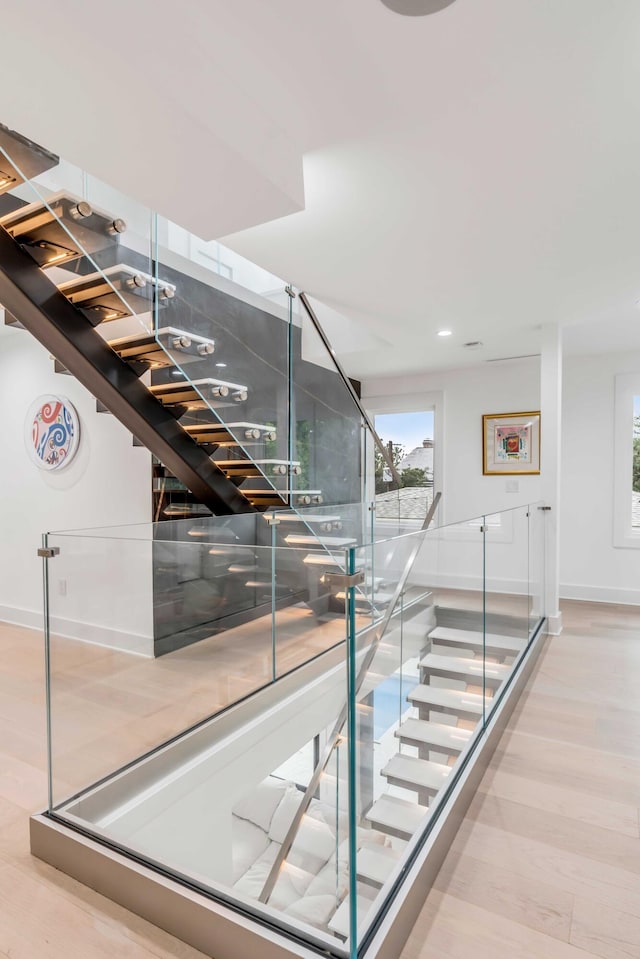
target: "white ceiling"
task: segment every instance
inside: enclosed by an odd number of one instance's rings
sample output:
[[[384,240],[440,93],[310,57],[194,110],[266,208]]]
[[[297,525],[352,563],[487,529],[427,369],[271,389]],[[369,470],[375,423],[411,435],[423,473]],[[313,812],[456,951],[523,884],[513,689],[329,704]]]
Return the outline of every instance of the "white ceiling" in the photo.
[[[17,3],[3,13],[3,32],[13,37],[1,65],[2,119],[208,238],[223,235],[230,246],[291,282],[349,320],[344,365],[355,375],[449,367],[537,351],[541,324],[567,324],[567,345],[573,352],[611,349],[608,337],[615,328],[615,349],[639,349],[640,245],[640,3],[636,0],[458,0],[442,12],[426,18],[398,17],[376,0],[241,0],[187,0],[178,6],[165,0],[112,0],[107,6],[79,0],[33,0],[28,10]],[[481,350],[464,350],[463,342],[481,339]],[[446,341],[434,335],[443,326],[454,331]]]

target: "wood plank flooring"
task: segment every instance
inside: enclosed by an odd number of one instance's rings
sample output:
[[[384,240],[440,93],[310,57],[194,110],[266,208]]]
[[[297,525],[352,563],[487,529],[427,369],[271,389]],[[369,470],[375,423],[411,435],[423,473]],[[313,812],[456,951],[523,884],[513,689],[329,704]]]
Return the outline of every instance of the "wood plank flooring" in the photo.
[[[565,631],[547,646],[403,952],[402,959],[627,959],[640,959],[640,673],[640,608],[568,602],[563,604]],[[60,959],[122,956],[126,959],[196,959],[200,953],[30,856],[28,849],[28,814],[42,809],[46,802],[44,679],[41,634],[0,623],[0,959]],[[250,691],[264,667],[264,643],[256,636],[240,660],[229,639],[219,646],[220,668],[207,646],[152,662],[61,639],[56,644],[56,685],[60,717],[54,732],[58,790],[65,791],[136,752],[144,742],[149,747],[244,690]],[[309,639],[299,625],[291,625],[286,653],[291,663]]]
[[[564,633],[549,639],[535,674],[511,721],[402,954],[403,959],[581,959],[596,956],[606,959],[640,959],[640,698],[637,693],[640,674],[640,608],[567,601],[563,603]]]

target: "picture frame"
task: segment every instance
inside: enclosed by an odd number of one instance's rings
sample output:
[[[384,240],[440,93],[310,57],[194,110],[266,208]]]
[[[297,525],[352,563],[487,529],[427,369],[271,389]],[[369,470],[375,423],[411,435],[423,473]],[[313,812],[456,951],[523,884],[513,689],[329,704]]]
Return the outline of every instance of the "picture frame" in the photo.
[[[488,414],[483,415],[483,475],[531,475],[540,473],[540,411],[529,411],[525,412]]]

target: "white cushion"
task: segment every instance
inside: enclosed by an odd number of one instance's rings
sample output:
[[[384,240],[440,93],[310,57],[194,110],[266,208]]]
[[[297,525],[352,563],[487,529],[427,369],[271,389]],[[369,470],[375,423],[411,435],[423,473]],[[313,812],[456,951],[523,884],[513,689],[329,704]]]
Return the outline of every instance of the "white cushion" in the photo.
[[[307,923],[313,926],[322,928],[326,926],[336,909],[336,898],[331,895],[316,895],[305,897],[285,910],[286,915]]]
[[[259,857],[234,884],[234,889],[249,899],[257,900],[263,889],[280,846],[279,844],[270,842],[266,850]]]
[[[233,809],[233,814],[241,818],[249,821],[262,828],[265,832],[269,832],[272,818],[275,811],[286,792],[291,789],[291,784],[285,781],[269,777],[253,789],[251,793],[236,803]]]
[[[335,837],[331,830],[326,823],[314,819],[308,816],[304,816],[298,830],[292,847],[287,860],[292,866],[296,866],[316,875],[335,852],[336,848]]]
[[[292,821],[299,806],[303,798],[303,793],[289,783],[272,817],[269,829],[269,838],[273,841],[282,844],[286,836]]]
[[[245,873],[269,846],[269,840],[266,832],[250,821],[232,816],[232,855],[233,867],[232,874],[234,883]]]
[[[348,893],[348,878],[349,874],[348,859],[346,855],[339,855],[337,871],[335,855],[331,857],[310,884],[307,892],[308,896],[323,895],[331,895],[340,902]]]

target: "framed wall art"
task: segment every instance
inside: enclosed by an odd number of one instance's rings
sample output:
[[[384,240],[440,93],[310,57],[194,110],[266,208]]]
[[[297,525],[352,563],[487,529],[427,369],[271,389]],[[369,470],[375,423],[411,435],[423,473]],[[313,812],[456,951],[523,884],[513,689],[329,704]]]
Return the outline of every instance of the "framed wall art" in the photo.
[[[540,474],[540,411],[531,412],[492,414],[483,415],[483,475]]]
[[[66,397],[46,394],[39,397],[30,405],[25,421],[25,441],[28,452],[33,462],[41,469],[51,471],[63,468],[71,462],[78,449],[80,426],[79,417],[73,405]]]

